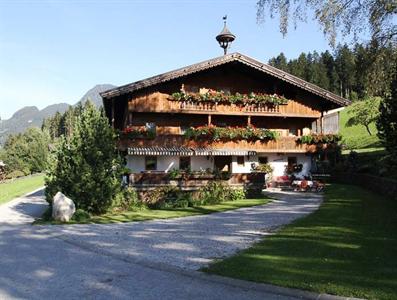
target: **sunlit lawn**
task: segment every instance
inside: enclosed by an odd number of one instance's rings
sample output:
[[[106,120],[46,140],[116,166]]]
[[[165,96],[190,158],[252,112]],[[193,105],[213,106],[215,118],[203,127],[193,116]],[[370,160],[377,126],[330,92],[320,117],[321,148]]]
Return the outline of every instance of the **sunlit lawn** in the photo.
[[[373,299],[397,299],[397,203],[358,187],[352,186],[335,184],[328,187],[325,194],[326,200],[316,212],[287,226],[273,236],[267,238],[253,247],[232,257],[214,264],[205,271],[226,276],[325,293]]]
[[[380,144],[379,139],[377,135],[376,123],[371,123],[369,127],[372,134],[370,136],[363,125],[357,125],[349,127],[346,126],[346,123],[350,116],[349,111],[353,107],[348,107],[341,111],[340,116],[340,133],[343,138],[343,142],[347,147],[348,149],[352,149],[360,151],[360,149],[371,148],[376,148],[378,151],[383,149]]]
[[[2,204],[22,195],[23,195],[43,186],[44,186],[44,175],[36,175],[34,176],[26,177],[13,180],[14,181],[9,181],[5,183],[0,183],[0,204]]]
[[[107,223],[124,222],[141,221],[155,219],[163,219],[181,217],[214,213],[246,207],[261,205],[268,203],[270,199],[245,199],[243,200],[231,201],[223,202],[222,204],[210,205],[197,207],[162,209],[146,209],[134,211],[114,212],[98,216],[94,216],[78,221],[72,220],[67,224],[86,223],[99,223],[103,224]],[[60,224],[60,222],[50,221],[43,221],[39,220],[34,223],[37,224]]]

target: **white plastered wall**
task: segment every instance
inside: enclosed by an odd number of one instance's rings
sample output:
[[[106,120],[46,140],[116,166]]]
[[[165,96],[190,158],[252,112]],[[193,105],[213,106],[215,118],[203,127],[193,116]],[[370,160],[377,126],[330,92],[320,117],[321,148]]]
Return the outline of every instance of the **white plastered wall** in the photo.
[[[282,154],[278,155],[274,153],[260,153],[256,156],[245,156],[243,165],[239,165],[237,162],[237,156],[232,156],[232,165],[231,169],[232,173],[251,173],[251,163],[258,163],[258,157],[259,156],[264,156],[268,158],[268,162],[273,168],[273,176],[280,176],[285,175],[285,169],[288,163],[288,157],[297,157],[297,163],[303,165],[302,171],[299,175],[306,175],[310,172],[311,166],[311,157],[301,153],[296,153]],[[157,163],[157,171],[163,171],[168,172],[174,168],[179,170],[179,156],[158,156]],[[213,158],[207,159],[206,156],[191,156],[191,169],[194,171],[206,170],[208,168],[212,170],[213,168]],[[127,155],[127,167],[134,173],[145,171],[145,156],[135,156]]]
[[[191,169],[194,171],[203,171],[209,168],[210,169],[212,170],[213,168],[214,163],[213,162],[213,158],[208,158],[207,160],[207,156],[192,156],[191,159]]]
[[[288,157],[296,157],[297,159],[297,164],[302,164],[303,167],[301,172],[296,175],[301,176],[306,175],[310,172],[311,166],[311,157],[306,155],[303,153],[294,153],[282,154],[278,155],[273,153],[269,154],[264,153],[259,155],[263,156],[267,156],[268,158],[268,162],[273,168],[273,176],[281,176],[285,175],[285,169],[288,164]]]
[[[178,169],[179,167],[179,156],[157,156],[157,171],[163,171],[167,172],[173,169],[173,168]],[[138,173],[144,171],[145,171],[145,156],[136,156],[128,155],[127,158],[127,167],[134,173]]]
[[[145,170],[145,157],[143,156],[136,156],[128,155],[127,158],[127,168],[129,168],[130,169],[132,173],[138,173]]]
[[[252,169],[251,164],[253,163],[257,164],[258,160],[258,157],[256,156],[244,156],[244,164],[240,165],[237,162],[237,156],[233,156],[232,159],[231,173],[250,173]]]

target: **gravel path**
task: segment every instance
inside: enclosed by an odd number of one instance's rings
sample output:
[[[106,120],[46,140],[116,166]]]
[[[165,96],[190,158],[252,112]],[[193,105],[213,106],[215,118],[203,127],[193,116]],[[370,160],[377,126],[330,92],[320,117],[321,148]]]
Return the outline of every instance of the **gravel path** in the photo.
[[[0,206],[0,299],[179,299],[265,299],[292,300],[304,298],[311,299],[322,299],[321,295],[267,285],[236,280],[198,272],[194,270],[206,265],[216,258],[231,255],[241,249],[248,247],[254,242],[273,231],[275,227],[285,224],[316,209],[322,200],[320,196],[279,194],[280,200],[267,205],[208,215],[183,218],[132,223],[101,225],[33,226],[28,224],[47,207],[40,191],[14,200],[6,205]],[[325,295],[325,299],[332,299]]]
[[[48,205],[44,198],[44,194],[43,187],[24,196],[16,198],[4,204],[0,205],[0,224],[9,224],[13,225],[30,224],[37,218],[40,217],[47,207]]]
[[[278,199],[267,205],[252,207],[206,215],[164,220],[157,220],[131,223],[111,224],[102,225],[100,224],[57,226],[45,227],[53,234],[59,235],[64,241],[91,249],[97,252],[115,255],[143,262],[160,263],[190,270],[196,270],[206,266],[214,260],[232,255],[238,251],[247,248],[272,232],[278,227],[284,225],[317,209],[322,200],[322,195],[295,193],[278,193]]]

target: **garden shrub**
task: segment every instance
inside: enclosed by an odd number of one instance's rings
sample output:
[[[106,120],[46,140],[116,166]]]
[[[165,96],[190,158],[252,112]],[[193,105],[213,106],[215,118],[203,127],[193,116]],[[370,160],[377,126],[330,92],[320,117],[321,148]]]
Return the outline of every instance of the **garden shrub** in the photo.
[[[228,200],[232,201],[236,201],[245,199],[246,198],[246,194],[244,190],[245,189],[237,188],[239,189],[235,189],[227,188],[229,189],[229,193]]]
[[[207,183],[208,184],[197,191],[184,191],[177,187],[168,186],[160,187],[150,191],[141,194],[140,201],[147,204],[151,208],[157,209],[178,208],[197,207],[197,206],[217,204],[226,201],[233,201],[245,199],[245,193],[243,189],[232,189],[228,185],[221,181],[211,181]]]
[[[127,187],[116,197],[113,204],[113,208],[116,209],[133,211],[136,210],[140,210],[146,208],[146,205],[139,199],[137,191],[133,188],[131,187]]]
[[[207,183],[207,185],[200,189],[199,193],[202,200],[202,205],[212,204],[216,204],[229,200],[230,193],[230,189],[226,184],[221,181],[211,181]]]
[[[165,186],[163,187],[159,187],[153,190],[147,192],[142,196],[141,200],[145,203],[151,208],[163,208],[167,205],[164,203],[171,200],[169,199],[176,198],[177,196],[178,188],[170,186]]]
[[[6,179],[10,179],[15,178],[22,177],[26,175],[23,171],[17,170],[13,170],[15,171],[12,171],[6,175]]]
[[[90,215],[89,213],[81,209],[77,209],[73,215],[71,219],[77,222],[83,222],[89,220],[91,216]]]

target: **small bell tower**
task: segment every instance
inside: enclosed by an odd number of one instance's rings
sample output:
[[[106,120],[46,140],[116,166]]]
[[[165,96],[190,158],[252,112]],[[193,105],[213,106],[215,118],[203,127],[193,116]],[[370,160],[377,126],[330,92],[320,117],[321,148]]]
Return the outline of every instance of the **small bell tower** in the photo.
[[[232,42],[236,39],[235,35],[230,32],[226,25],[227,16],[225,15],[223,18],[224,22],[224,26],[222,31],[221,32],[221,33],[216,36],[216,40],[217,40],[220,46],[220,47],[224,49],[224,55],[228,54],[227,53],[227,50]]]

